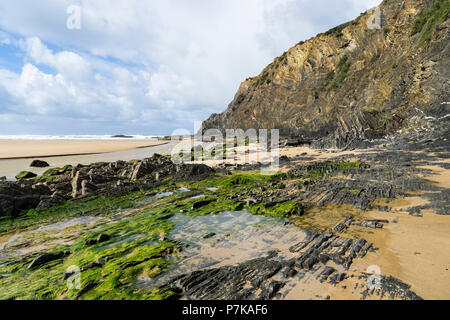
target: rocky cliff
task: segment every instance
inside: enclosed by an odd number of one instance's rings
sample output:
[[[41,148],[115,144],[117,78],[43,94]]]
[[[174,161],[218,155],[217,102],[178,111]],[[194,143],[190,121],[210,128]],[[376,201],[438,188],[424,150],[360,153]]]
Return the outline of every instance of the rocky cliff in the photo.
[[[449,86],[449,0],[384,0],[376,10],[364,13],[354,20],[334,28],[307,41],[299,43],[276,59],[257,76],[245,80],[225,112],[211,115],[203,124],[202,131],[212,128],[222,129],[279,128],[282,135],[300,137],[313,141],[314,146],[343,148],[395,134],[406,134],[419,131],[448,136],[448,124],[450,111]]]

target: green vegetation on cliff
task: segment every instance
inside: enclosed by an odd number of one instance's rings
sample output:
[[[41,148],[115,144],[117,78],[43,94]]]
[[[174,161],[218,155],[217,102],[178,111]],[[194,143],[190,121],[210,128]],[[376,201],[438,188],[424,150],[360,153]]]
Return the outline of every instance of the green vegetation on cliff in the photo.
[[[430,6],[426,8],[422,9],[418,16],[414,22],[411,32],[411,36],[415,35],[422,32],[419,42],[419,46],[425,42],[430,40],[435,31],[437,25],[446,21],[448,17],[450,10],[450,0],[433,0]]]

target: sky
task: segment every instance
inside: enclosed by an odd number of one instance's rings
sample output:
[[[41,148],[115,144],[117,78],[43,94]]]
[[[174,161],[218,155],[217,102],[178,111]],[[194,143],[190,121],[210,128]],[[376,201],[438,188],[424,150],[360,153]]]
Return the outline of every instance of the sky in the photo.
[[[108,0],[0,0],[0,135],[39,134],[123,134],[168,135],[178,128],[194,132],[194,123],[205,120],[210,114],[223,112],[244,79],[259,74],[265,66],[300,41],[308,39],[337,25],[356,18],[359,14],[379,4],[381,0],[148,0],[112,1]]]

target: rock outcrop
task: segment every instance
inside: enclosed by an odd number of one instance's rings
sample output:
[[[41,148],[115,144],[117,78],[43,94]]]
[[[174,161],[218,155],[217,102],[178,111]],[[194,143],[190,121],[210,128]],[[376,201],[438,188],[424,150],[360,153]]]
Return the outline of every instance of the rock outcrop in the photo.
[[[43,168],[51,166],[45,161],[41,160],[33,160],[30,165],[30,167]]]
[[[22,174],[20,180],[14,182],[10,181],[0,181],[0,216],[8,216],[13,217],[17,216],[23,211],[37,208],[46,209],[70,199],[82,198],[101,194],[106,196],[123,195],[130,192],[149,189],[172,180],[177,181],[202,179],[217,171],[203,164],[174,164],[168,156],[155,155],[150,158],[128,162],[122,161],[111,163],[95,163],[87,166],[79,165],[75,167],[69,166],[62,168],[51,168],[39,178],[34,174],[26,175]]]
[[[46,253],[42,254],[37,257],[29,264],[28,269],[35,269],[40,267],[48,263],[62,258],[70,254],[70,252],[66,251],[62,251],[60,252],[50,253]]]

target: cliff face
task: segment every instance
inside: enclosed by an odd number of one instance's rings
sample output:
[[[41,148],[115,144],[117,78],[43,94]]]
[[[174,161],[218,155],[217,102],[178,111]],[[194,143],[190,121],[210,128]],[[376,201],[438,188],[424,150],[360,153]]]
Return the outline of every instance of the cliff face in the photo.
[[[402,133],[421,128],[425,130],[437,122],[446,122],[449,118],[444,116],[450,113],[449,96],[449,16],[450,0],[385,0],[379,7],[380,17],[380,29],[367,28],[374,18],[374,12],[367,12],[354,20],[304,42],[299,43],[276,59],[257,76],[246,80],[242,83],[234,99],[223,114],[212,114],[203,124],[202,130],[213,128],[224,129],[279,128],[282,134],[301,137],[314,140],[317,145],[342,148],[361,141],[379,138],[389,134]]]

